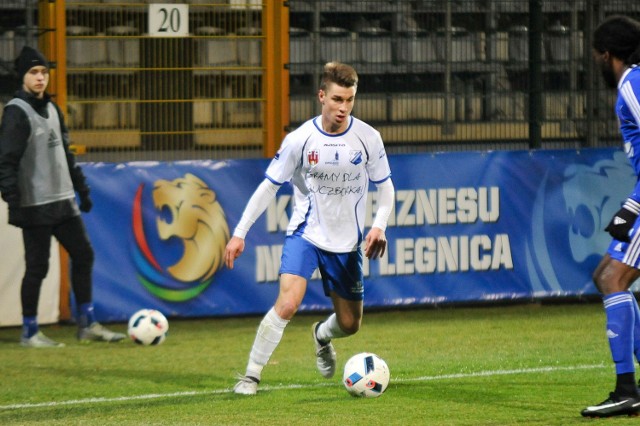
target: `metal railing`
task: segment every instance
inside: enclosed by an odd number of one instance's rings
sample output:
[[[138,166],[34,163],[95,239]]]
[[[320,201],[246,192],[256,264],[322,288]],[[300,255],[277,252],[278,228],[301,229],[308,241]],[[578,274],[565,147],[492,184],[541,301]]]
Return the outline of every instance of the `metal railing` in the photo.
[[[197,158],[239,158],[268,156],[280,140],[266,142],[265,130],[277,117],[291,129],[319,112],[316,94],[322,64],[333,59],[352,64],[361,75],[354,115],[374,125],[381,132],[390,153],[408,153],[426,151],[488,149],[574,148],[619,145],[619,137],[613,109],[616,92],[605,88],[592,62],[591,35],[597,23],[610,14],[621,13],[640,18],[640,6],[624,0],[374,0],[362,1],[326,0],[294,0],[269,3],[253,0],[165,0],[162,4],[188,5],[188,13],[182,17],[189,33],[180,37],[157,37],[150,35],[150,0],[66,0],[63,21],[40,22],[38,30],[30,32],[22,5],[33,7],[35,0],[12,0],[9,12],[25,17],[13,29],[5,12],[0,33],[0,63],[9,69],[18,44],[30,43],[23,34],[38,34],[40,41],[64,27],[64,33],[43,43],[65,61],[56,65],[65,78],[53,84],[67,108],[67,118],[73,142],[87,148],[83,161],[162,160]],[[286,26],[272,26],[275,35],[264,30],[266,5],[288,11]],[[267,90],[265,77],[268,73],[290,84],[280,92]],[[275,53],[287,58],[285,68],[264,58]],[[270,39],[285,35],[288,43],[284,53]],[[37,1],[41,16],[44,7],[56,7],[63,2]],[[13,93],[0,84],[4,100]]]

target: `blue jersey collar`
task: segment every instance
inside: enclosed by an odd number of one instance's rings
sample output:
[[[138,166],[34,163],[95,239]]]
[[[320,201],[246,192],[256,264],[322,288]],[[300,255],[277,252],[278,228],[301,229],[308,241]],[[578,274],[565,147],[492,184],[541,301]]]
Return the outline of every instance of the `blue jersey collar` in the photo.
[[[324,135],[330,137],[338,137],[343,135],[347,133],[350,129],[353,124],[354,121],[352,116],[348,116],[349,122],[349,124],[347,128],[344,132],[336,134],[330,134],[326,132],[322,129],[321,125],[318,124],[318,120],[321,119],[321,116],[318,116],[313,119],[313,123],[316,128]]]

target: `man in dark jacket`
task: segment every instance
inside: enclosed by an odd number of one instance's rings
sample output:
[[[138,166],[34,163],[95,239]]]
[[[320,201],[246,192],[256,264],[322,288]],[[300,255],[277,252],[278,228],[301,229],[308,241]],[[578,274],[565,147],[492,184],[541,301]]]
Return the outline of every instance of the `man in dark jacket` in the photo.
[[[92,299],[92,272],[94,253],[79,211],[89,212],[92,207],[89,187],[82,172],[69,148],[68,130],[65,125],[62,112],[46,92],[49,79],[49,63],[41,53],[30,47],[24,47],[15,62],[16,70],[23,86],[5,107],[0,128],[0,192],[3,199],[9,206],[9,223],[22,229],[26,267],[21,287],[21,297],[23,320],[22,345],[28,347],[58,347],[64,345],[48,338],[38,329],[37,312],[41,284],[48,271],[51,237],[55,237],[67,251],[71,259],[71,282],[78,310],[78,340],[83,341],[99,340],[112,342],[124,339],[125,334],[112,332],[95,321]],[[79,193],[80,207],[76,204],[75,191]]]

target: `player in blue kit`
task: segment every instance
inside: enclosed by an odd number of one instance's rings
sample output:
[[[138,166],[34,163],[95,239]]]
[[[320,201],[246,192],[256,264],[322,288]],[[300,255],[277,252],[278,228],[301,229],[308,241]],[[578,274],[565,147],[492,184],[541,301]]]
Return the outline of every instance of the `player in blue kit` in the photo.
[[[292,183],[294,195],[293,210],[287,231],[281,259],[279,293],[274,305],[261,321],[250,353],[246,371],[234,388],[236,394],[255,395],[262,371],[281,340],[285,327],[295,314],[304,297],[308,281],[316,269],[320,270],[325,294],[331,298],[335,312],[324,321],[314,324],[312,331],[315,345],[318,371],[326,378],[332,378],[336,368],[336,354],[330,340],[351,335],[359,330],[363,312],[363,280],[361,244],[363,240],[365,211],[369,182],[373,182],[378,189],[377,211],[371,228],[364,239],[366,257],[375,259],[384,254],[386,247],[385,228],[393,205],[394,193],[390,169],[382,140],[378,131],[351,115],[357,89],[358,75],[350,65],[334,62],[324,65],[318,97],[322,107],[321,115],[309,120],[287,136],[266,171],[265,178],[251,197],[226,249],[225,260],[226,266],[233,269],[234,261],[244,251],[246,234],[285,182]]]
[[[640,236],[638,216],[640,212],[640,179],[620,210],[614,215],[606,229],[614,239],[593,275],[596,286],[602,294],[606,317],[607,335],[617,376],[615,389],[603,403],[583,409],[582,415],[586,417],[606,417],[618,415],[632,415],[640,412],[640,396],[635,380],[635,370],[634,355],[640,362],[640,310],[633,294],[629,290],[634,281],[640,277]],[[607,85],[618,90],[618,96],[615,108],[618,118],[625,151],[636,173],[640,178],[640,68],[636,64],[640,63],[640,23],[626,16],[610,16],[594,30],[593,47],[594,59]]]

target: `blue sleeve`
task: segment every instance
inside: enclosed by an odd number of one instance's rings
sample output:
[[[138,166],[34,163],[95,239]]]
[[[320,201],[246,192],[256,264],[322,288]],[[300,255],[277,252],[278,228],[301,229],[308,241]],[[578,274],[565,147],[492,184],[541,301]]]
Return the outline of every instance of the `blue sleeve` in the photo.
[[[639,203],[640,203],[640,180],[637,181],[632,193],[629,197],[631,199]]]

